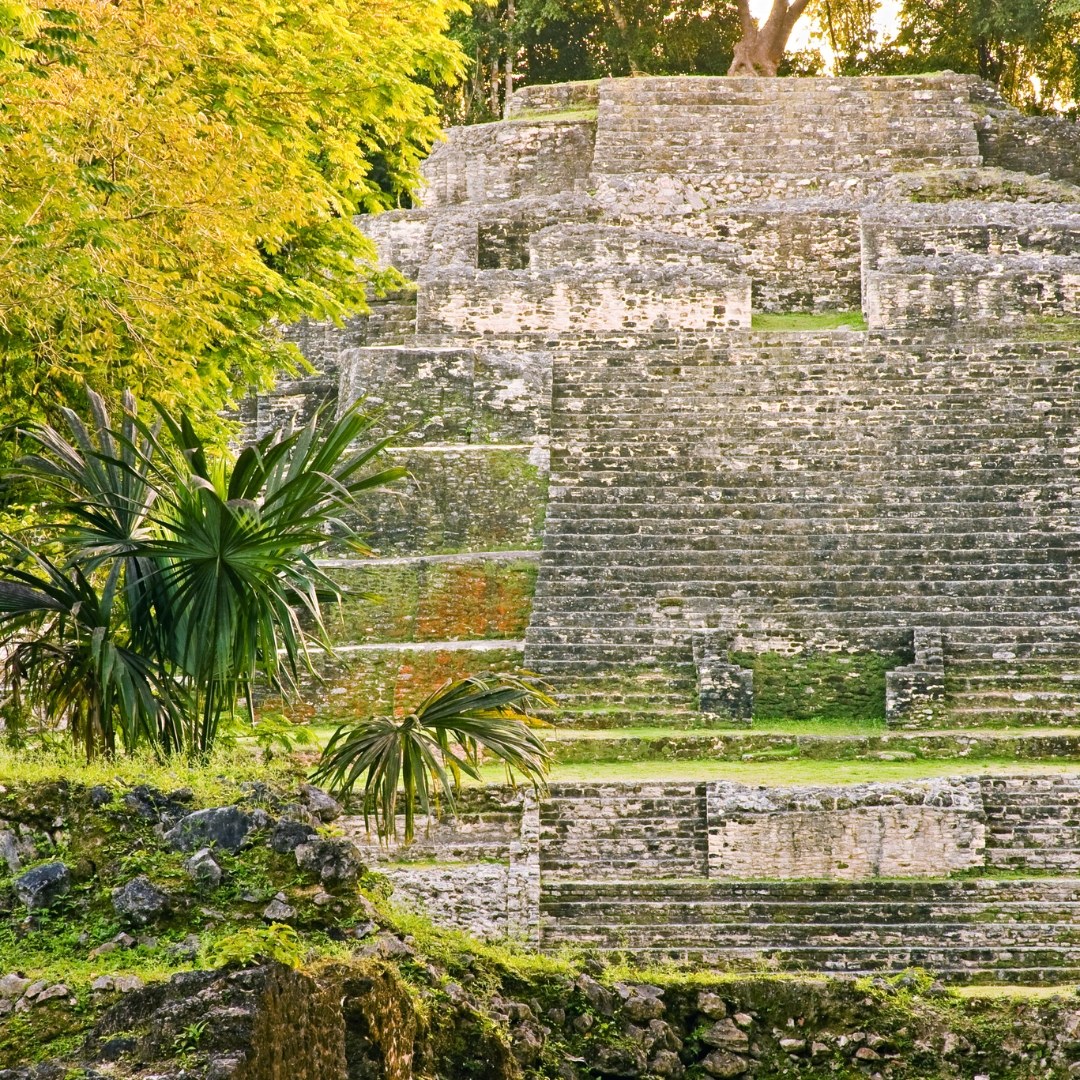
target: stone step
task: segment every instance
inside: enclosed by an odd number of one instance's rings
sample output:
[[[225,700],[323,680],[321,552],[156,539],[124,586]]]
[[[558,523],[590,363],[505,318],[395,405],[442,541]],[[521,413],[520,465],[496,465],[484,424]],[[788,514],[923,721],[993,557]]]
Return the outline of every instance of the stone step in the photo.
[[[650,904],[669,904],[674,902],[759,903],[795,905],[793,910],[802,910],[811,921],[821,916],[821,904],[841,903],[845,909],[861,904],[974,904],[977,909],[983,905],[1024,904],[1074,907],[1080,911],[1080,879],[1069,876],[1019,879],[990,877],[950,879],[884,878],[861,881],[822,879],[796,880],[630,880],[596,882],[586,879],[545,882],[545,891],[549,899],[570,900],[578,898],[627,902],[631,909]],[[1004,783],[1014,778],[1000,777]]]
[[[715,584],[733,586],[775,584],[805,579],[805,563],[782,561],[772,563],[733,561],[725,566],[712,566],[709,552],[612,551],[608,550],[551,548],[543,553],[543,564],[550,574],[558,574],[558,581],[580,576],[589,580],[621,579],[628,574],[645,580],[664,574],[677,579],[687,574],[699,575],[707,569]],[[1065,563],[1038,562],[990,563],[983,568],[968,564],[937,563],[920,560],[917,577],[906,564],[887,560],[868,564],[861,561],[848,563],[833,563],[820,567],[818,579],[832,584],[878,582],[925,582],[936,588],[945,584],[982,585],[988,590],[999,584],[1011,583],[1018,578],[1040,586],[1053,583],[1063,588],[1080,585],[1080,569]]]
[[[732,578],[733,567],[713,567],[701,564],[667,568],[620,566],[605,570],[592,568],[579,572],[562,566],[555,581],[545,581],[539,596],[581,595],[585,589],[614,597],[621,593],[636,593],[642,584],[661,594],[689,586],[693,595],[727,598],[763,597],[775,602],[791,599],[863,597],[869,593],[875,595],[904,593],[923,602],[929,599],[989,598],[1007,605],[1016,600],[1051,600],[1069,610],[1077,605],[1077,578],[1044,577],[1000,577],[985,581],[953,574],[941,577],[921,578],[917,563],[909,568],[893,566],[894,573],[876,579],[866,574],[842,580],[830,577],[799,577],[790,564],[779,567],[777,577],[763,577],[761,567],[747,567],[745,575]],[[815,560],[807,559],[803,565],[810,566]]]
[[[853,523],[847,528],[838,528],[835,520],[820,523],[804,519],[802,531],[795,508],[786,521],[765,523],[726,518],[721,510],[709,516],[681,517],[675,512],[665,520],[660,506],[652,506],[646,516],[601,517],[579,513],[577,517],[561,516],[550,519],[545,541],[549,550],[560,544],[564,549],[573,541],[646,551],[657,548],[672,552],[673,559],[705,553],[734,552],[735,557],[758,552],[758,561],[765,560],[767,547],[782,555],[793,548],[791,532],[806,540],[802,547],[829,545],[834,557],[846,548],[862,554],[861,549],[872,542],[874,551],[885,557],[891,550],[914,549],[927,554],[956,555],[956,561],[972,560],[981,554],[986,561],[1021,564],[1032,561],[1033,549],[1054,554],[1063,560],[1072,558],[1080,546],[1071,528],[1056,528],[1049,522],[1017,531],[1007,518],[985,521],[986,527],[943,521],[939,531],[934,532],[931,521],[913,517],[905,521],[881,520],[876,527]],[[954,546],[954,538],[971,539],[984,536],[985,542],[975,548]]]
[[[817,923],[786,924],[779,921],[727,921],[725,912],[705,913],[698,907],[664,912],[665,922],[643,920],[640,926],[619,915],[611,928],[588,917],[587,909],[578,912],[546,907],[542,900],[541,939],[546,947],[562,942],[582,948],[709,948],[729,956],[735,950],[802,953],[808,950],[829,950],[846,960],[862,951],[884,952],[896,947],[904,951],[919,949],[940,954],[956,951],[960,954],[1019,952],[1035,957],[1060,951],[1071,958],[1071,964],[1080,964],[1080,930],[1070,925],[1079,913],[1074,909],[1055,912],[1059,917],[1048,922],[989,921],[989,913],[971,913],[970,920],[949,921],[948,916],[924,922],[910,922],[883,912],[880,922],[830,922],[827,915],[820,915]]]
[[[1061,670],[1057,674],[1039,673],[1025,673],[1018,671],[1003,671],[996,674],[966,675],[949,666],[945,670],[945,689],[953,701],[960,700],[961,695],[968,694],[978,695],[983,701],[982,694],[989,693],[1037,692],[1068,693],[1080,696],[1080,677],[1071,673],[1076,671],[1069,661],[1061,661]]]
[[[1023,689],[999,686],[968,690],[946,689],[946,702],[949,709],[1010,709],[1027,710],[1062,707],[1066,708],[1080,707],[1080,687],[1053,689],[1037,688]]]
[[[1073,726],[1080,718],[1080,707],[1046,707],[1038,709],[969,706],[961,707],[946,706],[940,716],[936,716],[935,723],[941,726],[972,727],[995,727],[1026,726],[1033,727],[1056,726]]]

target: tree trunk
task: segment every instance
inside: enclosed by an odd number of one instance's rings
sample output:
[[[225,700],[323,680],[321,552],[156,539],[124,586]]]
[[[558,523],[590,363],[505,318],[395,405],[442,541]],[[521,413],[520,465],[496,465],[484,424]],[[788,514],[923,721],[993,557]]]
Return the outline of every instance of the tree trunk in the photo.
[[[507,0],[507,18],[508,34],[505,67],[504,118],[508,118],[511,98],[513,93],[514,71],[513,63],[514,49],[514,23],[516,15],[515,0]]]
[[[728,72],[729,76],[775,76],[793,28],[809,4],[809,0],[774,0],[768,19],[761,27],[750,12],[749,0],[738,0],[738,4],[742,35],[734,50],[734,58]]]
[[[605,7],[609,18],[615,25],[619,33],[623,53],[626,58],[630,74],[634,76],[642,74],[630,44],[629,35],[629,24],[621,7],[618,0],[604,0]]]

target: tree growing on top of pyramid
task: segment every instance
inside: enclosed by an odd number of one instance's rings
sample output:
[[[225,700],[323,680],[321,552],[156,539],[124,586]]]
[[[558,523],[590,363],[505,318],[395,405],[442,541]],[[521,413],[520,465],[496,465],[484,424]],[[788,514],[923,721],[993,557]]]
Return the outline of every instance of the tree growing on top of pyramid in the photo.
[[[798,20],[809,6],[810,0],[773,0],[770,12],[764,23],[759,23],[750,10],[750,0],[737,0],[741,29],[741,37],[735,46],[733,60],[728,72],[732,76],[775,76],[791,33]]]

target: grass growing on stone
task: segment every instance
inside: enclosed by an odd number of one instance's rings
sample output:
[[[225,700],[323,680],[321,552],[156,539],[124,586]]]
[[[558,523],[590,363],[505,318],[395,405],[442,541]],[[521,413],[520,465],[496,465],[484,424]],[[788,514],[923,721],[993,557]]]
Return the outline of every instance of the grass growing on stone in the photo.
[[[617,762],[555,765],[550,776],[551,782],[594,783],[728,780],[744,784],[765,786],[850,784],[872,781],[902,781],[944,776],[991,774],[1035,775],[1046,774],[1080,775],[1080,762],[1072,763],[994,759],[972,762],[954,760],[872,761],[841,761],[800,759],[750,762],[709,760]],[[490,767],[482,772],[487,783],[504,782],[502,769]]]
[[[520,111],[510,118],[512,122],[524,121],[529,122],[576,121],[596,121],[598,116],[598,106],[581,106],[556,111],[537,109]]]
[[[675,736],[723,737],[747,734],[827,736],[844,737],[884,734],[887,729],[883,719],[855,720],[816,717],[806,720],[754,720],[751,728],[694,727],[646,725],[611,728],[587,729],[555,725],[540,732],[544,737],[555,741],[572,740],[605,739],[610,740],[668,738]]]
[[[238,784],[248,781],[260,781],[265,783],[288,782],[300,775],[299,765],[280,755],[268,762],[244,745],[221,744],[207,761],[199,762],[178,758],[163,761],[148,752],[109,759],[102,757],[88,763],[65,743],[49,749],[31,749],[0,746],[0,798],[12,786],[50,783],[63,781],[88,785],[131,786],[146,784],[165,790],[190,788],[198,802],[213,805],[235,791]]]
[[[770,331],[816,331],[840,329],[864,330],[868,327],[861,311],[830,311],[820,312],[756,313],[752,315],[751,329]]]
[[[883,721],[887,671],[903,663],[903,657],[869,652],[842,653],[830,652],[804,652],[791,655],[773,652],[731,653],[731,662],[753,670],[755,718],[787,722],[824,719],[854,722]]]
[[[429,564],[421,562],[364,567],[338,572],[337,579],[352,592],[327,618],[327,627],[335,643],[437,641],[480,639],[515,639],[523,637],[530,612],[537,571],[536,560],[485,560],[481,556],[470,562]]]

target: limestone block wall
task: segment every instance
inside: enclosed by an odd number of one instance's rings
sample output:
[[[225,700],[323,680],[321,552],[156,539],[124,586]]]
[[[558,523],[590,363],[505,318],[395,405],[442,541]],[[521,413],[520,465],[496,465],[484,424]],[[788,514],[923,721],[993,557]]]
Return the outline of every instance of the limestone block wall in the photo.
[[[609,274],[612,266],[631,267],[706,267],[721,264],[733,271],[740,251],[733,243],[710,238],[686,237],[655,229],[605,224],[572,224],[553,225],[535,232],[530,236],[528,266],[535,270],[552,270],[571,267],[577,270],[587,267]]]
[[[349,519],[384,556],[532,549],[541,546],[547,497],[547,466],[545,453],[530,442],[516,445],[498,444],[427,446],[389,450],[387,459],[408,469],[411,477],[383,499],[364,501]],[[331,547],[330,553],[341,557],[350,553],[344,548]]]
[[[346,831],[395,885],[398,902],[422,906],[442,920],[490,936],[518,935],[552,949],[565,945],[629,951],[640,959],[680,958],[857,973],[924,965],[953,980],[1061,981],[1080,971],[1080,856],[1075,811],[1080,802],[1080,780],[1063,776],[978,777],[827,787],[758,788],[728,782],[557,784],[538,804],[529,793],[509,789],[466,792],[456,820],[433,820],[406,850],[378,847],[357,818],[345,820]],[[980,868],[1005,868],[1034,875],[1007,879],[973,876]]]
[[[694,330],[750,326],[750,280],[740,275],[712,267],[676,269],[628,269],[602,277],[558,271],[530,272],[481,271],[470,277],[456,275],[422,281],[418,297],[417,327],[421,333],[461,333],[493,336],[534,331],[549,333],[650,329],[655,327]]]
[[[356,221],[361,230],[376,246],[380,262],[383,266],[394,267],[410,280],[415,280],[430,256],[433,233],[439,223],[439,214],[420,208],[408,210],[388,211],[377,214],[363,216]]]
[[[540,871],[546,876],[582,877],[589,880],[634,878],[639,875],[671,877],[704,876],[707,872],[706,784],[612,784],[580,785],[558,784],[541,804]]]
[[[484,788],[462,792],[456,818],[428,818],[410,848],[380,842],[360,817],[344,818],[337,823],[360,848],[369,864],[393,883],[395,901],[403,906],[420,908],[442,924],[464,929],[486,938],[514,938],[538,945],[539,893],[540,884],[538,810],[535,795],[523,789]],[[398,836],[402,835],[403,821],[398,821]]]
[[[520,670],[522,658],[520,643],[513,641],[475,639],[456,642],[433,641],[336,644],[332,661],[316,655],[314,664],[322,680],[310,683],[299,706],[284,709],[296,718],[325,725],[352,723],[361,717],[401,715],[413,708],[438,686],[481,671],[496,675]]]
[[[901,78],[817,79],[754,79],[681,77],[601,81],[598,99],[598,132],[592,174],[686,174],[802,172],[808,174],[865,172],[887,167],[910,168],[927,164],[976,165],[980,163],[967,79],[946,75]],[[714,115],[724,122],[707,122]]]
[[[486,640],[521,640],[528,622],[536,574],[536,552],[510,552],[479,555],[450,555],[368,561],[346,560],[332,566],[334,579],[348,591],[341,604],[327,612],[327,629],[337,644]]]
[[[985,833],[978,790],[959,782],[934,780],[903,785],[874,783],[831,788],[750,789],[738,784],[708,783],[706,794],[709,835],[709,876],[715,878],[821,878],[859,880],[871,877],[937,876],[984,865]]]
[[[860,212],[862,258],[865,266],[871,270],[905,258],[977,255],[996,256],[1019,256],[1037,254],[1056,256],[1074,256],[1080,247],[1080,211],[1066,207],[980,201],[959,200],[942,204],[878,205],[865,208]]]
[[[561,112],[571,110],[596,108],[598,102],[599,80],[552,84],[532,85],[519,88],[512,95],[509,105],[509,115],[512,119],[523,113]]]
[[[547,436],[551,370],[551,352],[411,345],[344,349],[340,355],[339,401],[348,404],[361,398],[373,407],[386,410],[386,425],[402,432],[400,442],[408,444],[517,444],[543,439]]]
[[[988,865],[999,868],[1074,873],[1080,861],[1080,788],[1075,777],[986,777],[980,784],[986,824],[986,859]]]
[[[712,208],[705,213],[672,218],[671,229],[735,245],[741,255],[743,269],[753,280],[753,310],[767,312],[786,311],[858,310],[860,303],[860,213],[849,200],[838,201],[804,197],[779,202],[765,201],[757,205]]]
[[[1036,175],[1049,174],[1052,178],[1080,184],[1080,122],[1050,117],[1025,116],[1008,108],[998,99],[998,107],[984,114],[978,121],[978,137],[985,164]]]
[[[467,202],[495,201],[518,198],[524,195],[552,195],[582,187],[592,162],[595,125],[591,120],[552,120],[541,123],[519,120],[451,129],[446,142],[437,145],[425,163],[423,172],[426,185],[423,196],[425,207],[435,208]]]
[[[881,270],[868,270],[865,276],[865,311],[869,328],[931,327],[958,324],[1023,325],[1039,319],[1080,316],[1080,258],[1064,256],[1016,257],[1007,260],[993,257],[966,256],[944,260],[911,258],[894,261]]]

